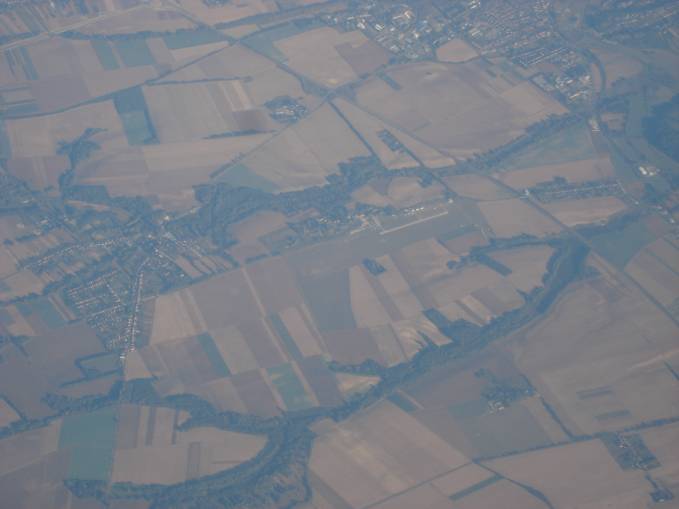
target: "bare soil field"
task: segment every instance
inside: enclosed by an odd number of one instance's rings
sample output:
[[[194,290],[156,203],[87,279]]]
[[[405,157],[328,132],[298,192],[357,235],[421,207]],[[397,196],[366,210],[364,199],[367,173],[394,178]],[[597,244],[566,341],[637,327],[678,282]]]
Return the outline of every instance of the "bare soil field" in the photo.
[[[373,327],[389,323],[390,317],[374,291],[367,278],[372,277],[364,271],[358,265],[349,269],[349,274],[352,310],[356,323],[359,328],[364,327]]]
[[[195,23],[191,21],[188,17],[175,10],[160,10],[156,8],[145,7],[133,10],[135,12],[122,13],[117,16],[86,25],[82,29],[82,33],[93,34],[121,34],[139,32],[139,31],[172,32],[181,29],[186,29],[195,27]]]
[[[20,419],[20,416],[4,398],[0,400],[0,428],[4,427],[17,420]]]
[[[609,158],[599,158],[597,159],[589,159],[516,170],[501,173],[499,177],[504,183],[518,190],[528,188],[542,182],[547,182],[552,180],[556,177],[562,177],[571,182],[582,182],[590,180],[597,180],[614,176],[612,164]]]
[[[272,182],[282,190],[289,190],[324,184],[326,175],[338,172],[337,165],[353,157],[370,155],[368,151],[360,141],[339,116],[328,105],[324,105],[309,116],[284,131],[257,151],[244,159],[243,164],[260,176]]]
[[[197,309],[187,289],[160,296],[155,300],[154,323],[150,343],[154,344],[197,335],[207,330],[204,320]]]
[[[555,447],[499,459],[486,463],[489,467],[510,479],[534,488],[542,492],[555,507],[581,507],[586,508],[605,507],[608,503],[615,507],[643,507],[647,498],[648,484],[641,470],[622,471],[602,443],[596,440]]]
[[[88,105],[48,116],[6,120],[6,127],[13,157],[27,157],[50,156],[56,155],[59,142],[63,141],[70,142],[82,135],[86,128],[98,128],[107,130],[94,136],[93,140],[100,144],[104,150],[119,150],[127,147],[127,142],[120,119],[111,101]]]
[[[447,474],[434,480],[431,484],[444,494],[449,497],[481,482],[489,478],[493,477],[493,474],[488,470],[474,463],[470,463]]]
[[[659,480],[673,491],[679,484],[679,453],[674,445],[679,439],[679,427],[676,423],[670,425],[645,431],[641,434],[644,442],[649,449],[660,463],[660,467],[653,470],[653,478]]]
[[[632,258],[632,260],[626,265],[625,270],[630,275],[661,303],[665,306],[671,307],[679,297],[679,274],[665,263],[663,260],[653,256],[649,249],[644,249]]]
[[[0,475],[4,475],[14,470],[21,468],[39,460],[44,456],[56,451],[58,448],[59,436],[61,428],[61,420],[55,420],[47,426],[40,429],[30,430],[23,434],[10,437],[0,440]]]
[[[539,499],[520,487],[506,480],[499,480],[489,485],[462,497],[456,500],[455,508],[464,509],[481,509],[489,507],[502,507],[508,509],[543,509],[547,506]]]
[[[464,64],[453,64],[429,63],[407,64],[393,69],[388,75],[400,86],[397,91],[377,78],[373,78],[357,91],[357,100],[366,110],[386,119],[452,157],[468,157],[473,154],[507,142],[521,134],[524,128],[550,114],[564,113],[564,108],[527,82],[513,84],[498,76],[494,78],[474,62]]]
[[[478,54],[475,49],[462,39],[452,39],[436,49],[436,57],[440,62],[455,63],[461,63],[466,62],[478,56]]]
[[[555,409],[561,419],[573,430],[589,433],[628,426],[642,420],[651,420],[675,414],[679,408],[679,400],[673,387],[677,382],[662,362],[662,355],[671,343],[669,338],[676,335],[676,328],[648,303],[638,304],[639,292],[606,288],[600,279],[598,285],[580,284],[561,299],[548,318],[527,333],[524,339],[518,339],[509,346],[517,365]],[[597,343],[590,342],[593,335],[597,337]]]
[[[200,0],[182,0],[183,7],[190,12],[202,22],[209,25],[235,21],[244,18],[261,14],[276,12],[278,9],[274,0],[240,0],[226,4],[217,6],[208,6]]]
[[[639,61],[630,56],[625,55],[620,52],[616,52],[598,49],[594,49],[593,51],[603,64],[606,73],[607,83],[607,87],[611,87],[618,80],[629,78],[640,73],[643,69],[643,64]]]
[[[218,134],[240,130],[229,100],[229,94],[234,94],[227,82],[212,82],[208,83],[193,83],[177,85],[158,85],[144,88],[144,94],[154,126],[161,143],[168,143],[195,140]]]
[[[7,161],[7,169],[12,175],[25,180],[34,188],[41,190],[51,186],[53,187],[57,186],[59,175],[64,172],[69,165],[68,158],[63,155],[55,155],[50,156],[27,158],[29,157],[12,159]]]
[[[547,263],[553,252],[553,249],[547,246],[534,246],[500,251],[492,254],[492,258],[512,270],[512,273],[506,276],[507,280],[518,289],[525,292],[529,292],[536,287],[542,286],[542,278],[546,271]]]
[[[333,88],[354,80],[358,77],[354,67],[360,70],[371,70],[384,63],[384,51],[375,50],[374,56],[367,52],[365,61],[360,56],[361,47],[370,48],[372,44],[361,31],[356,31],[341,33],[330,27],[324,27],[304,32],[275,42],[275,46],[287,57],[287,64],[296,71],[327,87]],[[354,63],[353,67],[340,53],[348,56]],[[370,62],[370,56],[374,58],[374,64]]]
[[[334,104],[339,108],[342,113],[352,125],[370,145],[376,153],[385,167],[389,169],[397,169],[417,166],[417,162],[405,151],[396,151],[391,149],[379,135],[382,132],[389,129],[380,120],[370,115],[343,98],[334,99]]]
[[[312,472],[320,478],[352,507],[357,508],[376,503],[385,498],[410,488],[420,483],[466,463],[466,458],[423,426],[415,419],[391,403],[384,402],[374,408],[359,414],[340,424],[322,423],[314,430],[320,435],[312,452],[310,467]]]
[[[519,199],[505,200],[479,203],[479,207],[493,231],[497,237],[510,237],[524,233],[540,236],[558,232],[560,228],[557,224],[537,211],[528,204]]]
[[[560,221],[566,225],[571,227],[584,224],[588,224],[606,220],[612,216],[626,209],[625,203],[618,198],[609,196],[610,197],[597,197],[574,200],[563,200],[552,202],[542,206]]]

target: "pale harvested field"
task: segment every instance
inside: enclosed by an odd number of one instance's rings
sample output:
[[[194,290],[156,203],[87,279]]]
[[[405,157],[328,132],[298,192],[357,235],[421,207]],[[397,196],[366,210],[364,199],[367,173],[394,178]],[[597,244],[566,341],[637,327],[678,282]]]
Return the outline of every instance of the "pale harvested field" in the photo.
[[[155,302],[154,321],[151,336],[150,343],[154,344],[197,335],[208,329],[190,294],[190,290],[181,290],[172,293],[159,296]]]
[[[611,160],[607,157],[592,159],[521,169],[502,173],[498,176],[504,183],[516,189],[522,189],[530,187],[542,182],[547,182],[552,180],[556,177],[562,177],[572,183],[608,178],[614,175]]]
[[[338,172],[338,163],[346,161],[353,157],[369,155],[368,151],[353,133],[328,105],[324,105],[310,116],[302,120],[293,126],[284,130],[281,134],[258,150],[244,159],[243,163],[254,172],[272,182],[283,190],[297,189],[325,183],[325,176]]]
[[[679,441],[679,424],[674,424],[652,429],[642,432],[642,436],[645,444],[656,457],[662,466],[653,470],[653,478],[658,480],[673,488],[679,485],[679,450],[676,446]]]
[[[125,380],[141,379],[146,378],[151,378],[152,374],[149,370],[139,352],[136,350],[127,355],[124,366],[124,376]]]
[[[454,507],[449,499],[438,490],[429,484],[423,484],[394,497],[372,506],[376,509],[410,509],[414,508],[435,509],[450,509]]]
[[[191,64],[195,61],[214,52],[220,52],[229,47],[229,43],[222,41],[195,46],[186,47],[173,50],[169,50],[175,63],[175,67]]]
[[[454,192],[464,197],[482,201],[487,201],[505,199],[509,197],[509,193],[490,180],[480,175],[469,174],[447,177],[443,178]]]
[[[7,170],[13,175],[26,181],[33,187],[37,189],[42,190],[50,186],[57,186],[59,177],[69,165],[68,158],[63,155],[12,159],[8,160],[6,164]]]
[[[447,496],[450,496],[481,482],[493,476],[491,472],[484,468],[474,463],[466,465],[432,481],[431,484]]]
[[[478,56],[478,54],[475,49],[462,39],[453,39],[436,49],[436,57],[439,61],[451,63],[460,63],[468,61]]]
[[[628,508],[645,507],[649,487],[643,472],[638,470],[622,471],[599,440],[593,440],[499,459],[488,463],[490,467],[511,479],[539,490],[550,500],[555,507],[575,507],[590,509],[605,507]]]
[[[238,223],[233,228],[234,233],[240,242],[245,243],[253,243],[258,242],[258,238],[286,226],[286,218],[282,213],[270,211],[263,211],[257,213]]]
[[[546,271],[547,263],[554,250],[548,246],[531,246],[514,249],[499,251],[492,254],[492,258],[511,269],[512,273],[504,277],[516,288],[525,292],[529,292],[536,287],[542,286],[542,278]]]
[[[258,135],[231,137],[136,147],[117,154],[104,154],[84,163],[79,169],[79,180],[83,183],[106,186],[112,196],[136,194],[156,197],[162,206],[169,209],[189,208],[195,204],[193,186],[208,181],[212,173],[220,167],[231,162],[266,140],[271,135],[262,134]]]
[[[426,187],[421,186],[417,178],[403,177],[396,177],[390,181],[387,191],[387,195],[394,207],[401,208],[405,208],[414,206],[424,202],[440,199],[443,197],[444,189],[440,184],[434,183]]]
[[[182,14],[172,10],[157,10],[149,7],[145,7],[140,9],[136,9],[132,12],[124,13],[117,16],[83,26],[82,32],[89,34],[119,34],[132,33],[142,31],[171,32],[181,29],[192,28],[196,25]]]
[[[463,308],[456,302],[452,302],[445,306],[438,308],[438,311],[451,321],[454,321],[460,319],[466,320],[472,323],[476,323],[477,325],[481,325],[481,321],[475,316],[469,313],[469,311]]]
[[[18,310],[15,306],[10,306],[5,309],[12,319],[12,324],[6,326],[7,331],[12,334],[18,336],[24,335],[29,337],[38,335],[35,331]]]
[[[312,332],[312,326],[310,321],[308,321],[301,309],[296,307],[291,307],[281,312],[280,317],[294,341],[303,357],[308,357],[322,354],[322,348],[317,335]]]
[[[0,440],[0,476],[19,469],[39,460],[44,456],[57,451],[58,447],[59,435],[61,428],[61,418],[49,424],[47,427],[29,431]]]
[[[406,360],[406,356],[405,351],[390,324],[380,326],[371,328],[370,333],[378,347],[382,357],[388,366],[400,363]]]
[[[417,166],[417,162],[408,154],[404,151],[394,151],[379,137],[379,133],[384,130],[389,130],[388,126],[376,118],[357,107],[352,103],[342,98],[334,99],[334,103],[357,131],[361,133],[364,138],[376,153],[383,165],[389,169],[398,169]]]
[[[605,287],[602,279],[593,284],[580,284],[567,294],[556,304],[549,317],[509,346],[519,369],[526,375],[569,427],[587,433],[620,428],[639,422],[675,415],[679,410],[679,397],[676,391],[676,381],[663,363],[664,353],[677,346],[670,338],[676,338],[676,327],[645,301],[637,291],[617,290]]]
[[[23,270],[2,280],[5,286],[0,291],[0,299],[7,300],[24,296],[30,293],[40,294],[45,286],[46,283],[32,273],[27,270]]]
[[[357,202],[358,202],[379,207],[390,205],[390,202],[386,195],[379,192],[374,186],[368,184],[361,187],[352,193],[352,198]]]
[[[454,509],[484,509],[494,507],[502,507],[502,509],[543,509],[547,506],[540,500],[521,488],[506,480],[500,480],[487,487],[463,497],[455,502]]]
[[[540,427],[547,435],[552,442],[556,443],[568,441],[568,437],[560,426],[555,422],[553,418],[548,412],[538,397],[532,397],[521,401],[521,406],[528,410],[538,423]]]
[[[373,277],[365,273],[360,266],[354,266],[349,271],[351,302],[351,306],[354,318],[358,327],[363,328],[373,327],[389,323],[391,320],[389,315],[379,300],[375,292],[366,277]]]
[[[524,303],[524,299],[506,278],[498,283],[482,289],[474,293],[474,297],[479,300],[481,304],[487,308],[493,316],[501,315],[505,312],[519,307]]]
[[[414,356],[422,347],[422,334],[428,336],[431,341],[438,345],[449,343],[451,340],[444,336],[432,322],[421,314],[412,318],[393,322],[390,325],[403,349],[407,358]]]
[[[201,0],[182,0],[182,4],[183,8],[190,12],[204,23],[210,25],[238,20],[242,18],[268,13],[275,12],[278,10],[276,4],[273,0],[239,0],[215,7],[209,7]]]
[[[251,350],[248,346],[247,340],[239,330],[234,327],[212,330],[211,335],[227,366],[232,373],[238,373],[248,371],[259,367],[257,362]]]
[[[176,432],[176,444],[190,444],[194,442],[199,442],[203,445],[209,446],[215,448],[213,459],[227,463],[240,463],[252,457],[264,446],[266,439],[264,436],[239,433],[211,427],[198,427],[183,431]]]
[[[478,205],[486,220],[497,237],[511,237],[524,233],[541,236],[558,232],[561,228],[550,219],[537,211],[532,207],[519,199],[506,200],[487,202],[480,202]]]
[[[606,73],[607,83],[607,87],[611,87],[615,82],[621,79],[629,78],[643,71],[643,64],[637,60],[625,55],[621,52],[614,52],[598,49],[592,50],[602,62]]]
[[[342,33],[329,26],[308,31],[276,42],[275,46],[287,57],[287,64],[296,71],[325,86],[333,88],[354,80],[358,77],[351,65],[343,58],[337,50],[337,46],[348,44],[353,48],[357,48],[365,44],[369,40],[359,31]]]
[[[19,419],[20,417],[14,409],[6,402],[4,398],[0,398],[0,429]]]
[[[5,123],[13,157],[25,157],[52,156],[56,154],[59,141],[71,141],[82,135],[88,127],[102,128],[108,131],[94,135],[93,139],[101,145],[104,150],[119,150],[127,147],[127,141],[119,118],[111,100],[101,103],[91,104],[60,113],[41,117],[7,120]]]
[[[17,260],[9,250],[4,247],[0,248],[0,277],[5,277],[16,272],[17,266],[16,267]]]
[[[116,451],[111,478],[112,482],[131,482],[141,484],[172,484],[182,482],[186,480],[188,453],[188,445],[153,447],[148,446]]]
[[[126,88],[142,84],[146,81],[156,77],[157,73],[154,67],[150,66],[137,66],[139,67],[124,68],[114,71],[104,71],[106,70],[85,73],[83,77],[87,90],[92,97],[95,97],[111,93]]]
[[[30,58],[41,80],[59,76],[80,75],[93,71],[99,71],[103,70],[89,41],[78,41],[59,38],[50,38],[49,40],[38,42],[28,47]]]
[[[639,253],[626,265],[625,270],[630,275],[660,302],[665,306],[671,306],[679,297],[679,275],[661,261],[656,258],[645,249]]]
[[[453,157],[467,157],[506,142],[520,135],[525,127],[551,114],[561,114],[565,109],[528,82],[513,84],[499,76],[493,77],[475,63],[471,62],[463,64],[419,63],[400,66],[389,72],[389,76],[399,84],[401,90],[395,90],[377,78],[368,81],[357,91],[357,101],[366,109],[392,122],[438,149]]]
[[[486,266],[480,265],[476,265],[457,270],[450,271],[446,278],[431,282],[427,288],[436,303],[436,307],[442,307],[460,299],[464,299],[469,294],[479,289],[500,284],[503,279],[501,275]]]
[[[338,387],[344,396],[349,396],[352,394],[363,392],[373,385],[377,384],[380,380],[379,377],[371,376],[356,375],[344,373],[337,373],[336,378],[338,383]]]
[[[399,261],[403,261],[403,270],[407,271],[408,278],[413,284],[422,285],[450,276],[451,272],[445,264],[451,260],[451,253],[435,239],[427,239],[409,245],[400,250],[398,257]]]
[[[310,464],[311,470],[327,484],[352,507],[357,508],[373,503],[462,465],[467,462],[467,458],[431,432],[411,416],[390,403],[385,402],[340,424],[324,423],[316,430],[320,435],[313,448]]]
[[[626,204],[616,197],[609,196],[607,197],[597,197],[574,200],[562,200],[544,204],[543,207],[565,225],[570,227],[583,224],[593,223],[606,220],[615,214],[620,212],[626,209]]]
[[[423,308],[417,297],[413,293],[408,284],[392,260],[390,256],[386,255],[376,259],[387,271],[378,276],[379,282],[385,291],[389,299],[396,307],[403,318],[410,318],[416,316],[421,312]],[[387,307],[388,303],[382,303]]]
[[[233,411],[243,413],[247,413],[247,409],[240,397],[231,379],[229,378],[220,378],[194,389],[195,393],[209,402],[220,411]]]
[[[235,99],[229,99],[229,94],[235,95],[228,82],[212,82],[210,83],[193,83],[177,85],[159,85],[144,88],[144,94],[158,137],[162,143],[170,143],[200,139],[210,135],[239,130],[238,124],[233,114],[231,104]]]
[[[273,67],[255,75],[253,80],[244,84],[248,94],[251,98],[253,103],[260,106],[270,100],[280,96],[288,96],[299,99],[307,97],[298,80],[288,73],[276,67]]]
[[[646,248],[650,251],[675,272],[679,272],[679,249],[669,242],[664,238],[656,240]]]

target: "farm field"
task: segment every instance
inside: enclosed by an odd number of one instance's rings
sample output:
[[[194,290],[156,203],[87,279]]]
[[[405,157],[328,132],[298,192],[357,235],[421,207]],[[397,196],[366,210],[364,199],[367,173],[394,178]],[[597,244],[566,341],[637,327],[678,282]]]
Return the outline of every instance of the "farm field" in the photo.
[[[671,509],[679,498],[679,154],[673,144],[679,130],[679,7],[668,1],[488,2],[320,0],[14,0],[0,4],[0,509]]]
[[[455,158],[467,158],[474,154],[507,142],[521,134],[525,127],[549,115],[563,113],[563,108],[526,82],[514,84],[501,76],[493,77],[473,62],[452,66],[439,63],[407,64],[390,71],[387,75],[399,86],[397,91],[378,78],[369,79],[359,90],[357,96],[358,103],[365,109],[392,123],[411,135]],[[441,94],[442,90],[455,89],[456,94]],[[488,131],[489,124],[495,126],[492,131]],[[438,97],[438,101],[431,101],[430,97]],[[462,115],[466,121],[461,122]]]

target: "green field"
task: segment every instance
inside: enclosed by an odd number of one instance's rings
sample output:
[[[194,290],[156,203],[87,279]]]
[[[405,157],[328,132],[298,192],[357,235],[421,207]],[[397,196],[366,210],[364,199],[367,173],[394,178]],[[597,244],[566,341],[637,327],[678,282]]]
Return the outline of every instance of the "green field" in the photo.
[[[596,153],[591,141],[587,124],[577,124],[558,132],[543,141],[518,152],[505,160],[499,168],[503,171],[508,171],[538,166],[563,163],[573,161],[588,159],[596,157]]]
[[[114,94],[114,105],[123,125],[126,136],[130,145],[140,145],[156,143],[157,141],[154,128],[151,120],[143,93],[140,87],[133,87]]]
[[[154,65],[155,61],[144,39],[130,39],[128,40],[120,40],[114,42],[115,47],[123,63],[127,67],[133,67],[147,65]]]
[[[101,40],[92,40],[91,44],[102,66],[106,70],[115,70],[120,68],[118,61],[108,42]]]
[[[268,369],[268,373],[273,383],[280,394],[288,410],[292,411],[305,409],[313,406],[301,383],[290,364],[285,364],[272,368]]]
[[[68,476],[74,479],[98,480],[107,481],[110,475],[113,459],[117,421],[115,407],[109,407],[91,413],[66,416],[63,421],[59,439],[59,450],[71,450],[71,455]]]
[[[196,336],[201,346],[208,357],[216,374],[222,377],[227,377],[231,375],[230,371],[224,361],[211,336],[207,332]]]
[[[65,325],[66,322],[59,312],[47,298],[40,298],[30,302],[21,302],[17,304],[17,308],[24,317],[26,317],[37,314],[44,324],[51,328],[56,328]]]
[[[163,36],[163,40],[168,48],[168,49],[173,50],[196,46],[206,44],[213,43],[225,40],[224,36],[218,31],[210,29],[196,29],[198,30],[182,31]]]

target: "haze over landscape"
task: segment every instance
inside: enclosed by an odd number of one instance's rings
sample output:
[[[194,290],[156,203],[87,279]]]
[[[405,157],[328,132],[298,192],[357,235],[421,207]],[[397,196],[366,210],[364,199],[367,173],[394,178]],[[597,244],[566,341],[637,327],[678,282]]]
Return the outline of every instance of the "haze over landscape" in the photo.
[[[658,0],[0,0],[0,509],[679,509],[679,1]]]

